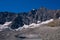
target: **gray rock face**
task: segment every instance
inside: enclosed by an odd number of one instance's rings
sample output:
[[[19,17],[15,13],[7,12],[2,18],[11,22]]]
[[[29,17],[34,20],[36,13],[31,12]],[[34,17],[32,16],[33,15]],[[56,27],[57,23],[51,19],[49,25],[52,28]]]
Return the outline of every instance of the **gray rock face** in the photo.
[[[60,16],[60,10],[50,10],[45,8],[41,8],[39,9],[31,10],[31,11],[26,13],[26,12],[21,13],[17,13],[5,12],[0,12],[0,24],[4,24],[6,22],[12,21],[11,25],[9,26],[13,29],[15,29],[21,27],[25,24],[28,25],[32,23],[37,23],[37,21],[44,21],[50,19],[54,18],[52,19],[59,18]]]

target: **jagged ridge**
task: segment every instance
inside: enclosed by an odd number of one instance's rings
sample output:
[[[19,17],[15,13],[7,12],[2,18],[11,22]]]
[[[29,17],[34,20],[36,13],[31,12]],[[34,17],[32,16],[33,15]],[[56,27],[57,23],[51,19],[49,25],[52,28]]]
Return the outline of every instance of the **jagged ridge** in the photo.
[[[60,10],[50,10],[45,8],[41,8],[39,9],[31,10],[31,11],[26,13],[26,12],[19,13],[17,14],[18,13],[5,12],[0,12],[0,24],[5,24],[3,23],[12,21],[12,23],[8,26],[11,27],[13,29],[15,29],[19,27],[21,27],[25,24],[28,25],[32,23],[37,23],[37,21],[41,21],[41,22],[46,20],[59,18],[60,16]]]

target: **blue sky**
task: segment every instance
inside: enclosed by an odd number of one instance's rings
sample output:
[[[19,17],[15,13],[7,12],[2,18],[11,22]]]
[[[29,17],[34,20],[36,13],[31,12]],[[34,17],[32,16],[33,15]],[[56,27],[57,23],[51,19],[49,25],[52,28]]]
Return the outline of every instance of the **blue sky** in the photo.
[[[42,6],[43,6],[49,9],[55,9],[53,10],[58,9],[60,9],[60,0],[0,0],[0,13],[2,11],[15,12],[27,12],[33,9],[34,8],[38,9],[39,8]]]

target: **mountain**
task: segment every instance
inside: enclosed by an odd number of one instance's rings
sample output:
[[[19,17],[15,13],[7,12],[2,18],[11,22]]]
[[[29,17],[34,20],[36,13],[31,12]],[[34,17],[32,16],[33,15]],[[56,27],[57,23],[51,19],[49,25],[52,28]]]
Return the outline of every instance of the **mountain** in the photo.
[[[0,40],[60,40],[60,10],[50,10],[46,8],[42,7],[38,9],[32,9],[31,11],[27,12],[16,13],[10,12],[0,12]],[[22,30],[21,31],[21,29],[22,29]]]
[[[60,17],[60,10],[50,10],[46,8],[42,7],[38,9],[32,9],[31,11],[27,12],[16,13],[8,12],[0,12],[0,24],[2,25],[6,23],[4,22],[13,22],[7,26],[11,27],[9,28],[16,29],[23,26],[25,23],[25,25],[29,25],[33,23],[36,23],[37,25],[37,21],[42,21],[40,22],[45,21],[51,19],[56,19]]]

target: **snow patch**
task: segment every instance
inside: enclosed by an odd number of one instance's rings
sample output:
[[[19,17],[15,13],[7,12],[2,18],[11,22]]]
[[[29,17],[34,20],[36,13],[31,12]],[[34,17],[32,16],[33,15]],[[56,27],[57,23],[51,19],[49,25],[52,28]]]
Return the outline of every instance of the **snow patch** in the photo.
[[[18,29],[15,29],[16,31],[21,30],[24,28],[29,28],[29,25],[24,24],[23,27],[19,27]]]
[[[60,17],[59,18],[60,20]]]
[[[42,22],[41,21],[37,21],[38,24]]]
[[[5,24],[1,25],[0,26],[0,31],[2,31],[2,30],[10,27],[7,26],[13,22],[5,22]]]
[[[53,19],[49,19],[51,20],[44,21],[40,23],[40,25],[43,24],[48,24],[48,23],[53,21]]]
[[[34,28],[39,26],[40,24],[33,23],[29,25],[29,28]]]
[[[26,25],[24,24],[23,28],[28,28],[29,26],[30,25]]]
[[[13,22],[4,22],[6,23],[2,25],[8,25],[12,23]]]
[[[36,9],[31,9],[34,11]]]
[[[44,24],[48,24],[48,23],[53,21],[53,19],[49,19],[51,20],[42,21],[44,22],[37,21],[37,25],[36,23],[29,24],[31,25],[25,25],[25,23],[23,27],[18,27],[20,28],[16,29],[16,31],[21,30],[24,28],[32,28],[39,27]]]
[[[4,29],[8,28],[8,26],[0,25],[0,31],[2,31]]]
[[[17,28],[19,29],[14,29],[17,31],[22,30],[24,28],[22,27]]]
[[[42,21],[44,22],[37,21],[38,23],[37,24],[35,23],[30,24],[28,28],[32,28],[39,27],[39,26],[44,24],[48,24],[48,23],[53,21],[53,19],[49,19],[51,20]]]

